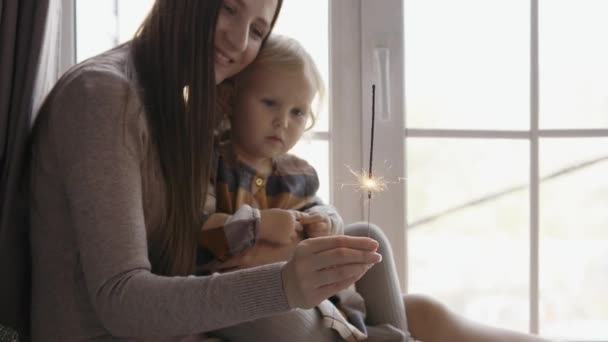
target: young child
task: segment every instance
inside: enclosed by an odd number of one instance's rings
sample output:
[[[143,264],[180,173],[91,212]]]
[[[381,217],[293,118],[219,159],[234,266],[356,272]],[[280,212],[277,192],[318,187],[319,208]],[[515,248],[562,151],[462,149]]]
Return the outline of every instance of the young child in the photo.
[[[287,153],[316,121],[312,106],[316,97],[319,101],[324,95],[323,81],[310,55],[294,40],[280,36],[270,36],[254,62],[229,84],[224,86],[228,91],[220,95],[226,100],[221,107],[227,115],[230,126],[218,147],[219,158],[214,179],[215,198],[208,198],[207,212],[214,212],[205,216],[199,244],[203,252],[199,261],[205,271],[217,271],[214,265],[227,260],[257,243],[288,244],[303,238],[343,233],[343,222],[333,207],[322,203],[316,195],[319,185],[318,177],[313,167],[303,160]],[[324,325],[334,331],[345,341],[361,341],[367,338],[364,299],[351,287],[317,306]],[[231,327],[218,334],[223,337],[247,336],[268,339],[270,335],[260,335],[261,323],[250,326]],[[397,341],[405,340],[398,336]]]
[[[229,128],[224,128],[217,146],[218,160],[212,182],[214,192],[209,194],[205,212],[214,214],[203,216],[204,223],[200,243],[204,250],[211,253],[214,259],[223,261],[258,242],[282,245],[306,237],[316,237],[343,233],[343,221],[332,206],[323,204],[316,194],[319,184],[316,172],[306,161],[287,153],[301,138],[305,130],[310,129],[315,121],[312,106],[315,97],[322,99],[324,92],[323,80],[311,57],[296,41],[285,37],[274,36],[269,38],[260,54],[253,64],[236,78],[220,86],[220,110],[225,115]]]

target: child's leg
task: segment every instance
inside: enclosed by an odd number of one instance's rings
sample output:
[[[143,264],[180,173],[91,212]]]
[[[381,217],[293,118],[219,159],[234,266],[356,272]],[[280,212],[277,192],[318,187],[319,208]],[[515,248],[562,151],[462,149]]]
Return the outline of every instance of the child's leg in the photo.
[[[549,341],[535,336],[519,333],[512,331],[482,325],[468,320],[452,312],[444,305],[426,296],[416,295],[404,295],[403,299],[407,312],[408,325],[413,336],[425,342],[442,341],[458,341],[475,342],[479,341],[512,342],[534,342]]]
[[[272,316],[247,322],[217,330],[210,333],[208,335],[220,338],[224,341],[234,342],[245,341],[278,341],[301,342],[317,341],[322,342],[332,342],[337,341],[337,336],[334,331],[324,326],[319,313],[317,309],[303,310],[298,309],[282,314]]]
[[[389,324],[403,331],[407,332],[408,330],[404,305],[393,256],[390,244],[384,234],[377,226],[361,222],[348,225],[345,229],[345,234],[353,236],[368,236],[378,241],[379,243],[378,253],[382,255],[382,262],[375,265],[356,283],[356,289],[364,298],[367,311],[367,317],[366,321],[370,325]]]

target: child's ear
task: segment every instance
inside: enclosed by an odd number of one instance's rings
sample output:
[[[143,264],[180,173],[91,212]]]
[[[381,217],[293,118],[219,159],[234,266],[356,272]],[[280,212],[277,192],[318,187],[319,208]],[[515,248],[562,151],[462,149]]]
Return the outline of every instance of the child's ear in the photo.
[[[316,122],[316,118],[317,118],[314,112],[311,111],[308,116],[309,117],[307,122],[308,124],[306,128],[305,127],[305,131],[307,131],[311,130],[314,126]]]

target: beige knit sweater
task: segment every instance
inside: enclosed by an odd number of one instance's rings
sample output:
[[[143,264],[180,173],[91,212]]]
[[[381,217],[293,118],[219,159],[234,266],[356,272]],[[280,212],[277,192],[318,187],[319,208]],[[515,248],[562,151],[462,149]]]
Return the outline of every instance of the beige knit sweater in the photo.
[[[129,46],[125,45],[75,67],[60,80],[47,100],[35,136],[32,178],[31,238],[32,248],[32,341],[173,341],[189,335],[188,341],[203,340],[202,333],[208,331],[290,310],[282,286],[280,263],[236,272],[205,277],[163,277],[152,274],[147,249],[147,233],[161,228],[164,196],[158,160],[149,142],[147,126],[129,53]]]

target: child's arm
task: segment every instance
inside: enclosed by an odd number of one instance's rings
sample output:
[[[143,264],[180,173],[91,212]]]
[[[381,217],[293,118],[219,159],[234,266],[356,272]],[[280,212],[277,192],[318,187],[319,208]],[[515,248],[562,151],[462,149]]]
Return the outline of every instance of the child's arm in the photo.
[[[302,224],[297,221],[295,212],[287,210],[276,209],[260,210],[244,205],[233,215],[222,213],[208,214],[203,218],[204,222],[199,237],[199,245],[208,251],[217,259],[222,261],[243,251],[253,246],[257,241],[261,240],[271,244],[290,244],[295,240],[302,240]]]
[[[303,213],[294,211],[277,209],[259,210],[244,205],[236,214],[232,216],[225,214],[213,214],[209,216],[202,230],[199,245],[209,251],[218,262],[206,264],[199,269],[204,272],[221,272],[250,267],[275,262],[289,260],[297,243],[303,239],[302,225],[296,221],[296,216],[304,215]],[[256,221],[256,227],[254,231],[255,241],[247,241],[237,234],[232,235],[235,241],[231,241],[225,232],[232,229],[231,225],[242,225],[233,230],[242,235],[247,235],[248,228],[247,224],[242,224],[248,220],[239,220],[235,218],[243,208],[260,212],[259,217]],[[238,251],[234,247],[231,251],[230,246],[242,246]]]
[[[224,213],[217,213],[217,197],[214,185],[212,181],[208,186],[205,203],[201,220],[201,228],[198,238],[198,245],[211,255],[204,257],[210,260],[199,260],[199,262],[205,263],[215,259],[223,261],[230,257],[241,253],[255,244],[258,234],[258,229],[260,225],[260,211],[247,205],[242,206],[232,215]]]
[[[255,244],[258,234],[258,229],[260,221],[260,214],[259,210],[244,204],[234,215],[230,215],[223,213],[203,214],[203,222],[199,237],[199,246],[212,254],[214,258],[221,260],[225,260],[231,256],[238,254]]]

